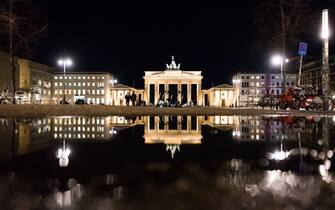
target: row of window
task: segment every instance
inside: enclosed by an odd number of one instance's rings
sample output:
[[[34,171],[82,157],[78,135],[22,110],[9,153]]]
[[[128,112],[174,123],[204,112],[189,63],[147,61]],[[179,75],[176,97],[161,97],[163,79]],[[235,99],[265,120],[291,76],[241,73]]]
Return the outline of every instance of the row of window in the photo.
[[[81,90],[83,89],[65,89],[65,94],[74,95],[103,95],[105,94],[105,90],[103,89],[99,90],[101,89],[94,90],[96,89],[89,90],[91,89],[84,90],[86,89]],[[59,94],[63,94],[63,89],[56,89],[55,91],[54,89],[54,93],[55,95]]]
[[[93,126],[92,127],[86,126],[76,126],[70,127],[72,126],[66,127],[64,127],[64,130],[62,126],[57,127],[56,125],[54,128],[54,131],[64,131],[62,130],[67,131],[75,131],[92,132],[104,132],[104,127],[102,126],[95,126],[97,127]]]
[[[95,87],[95,86],[99,87],[103,87],[105,86],[103,82],[97,82],[99,83],[91,82],[93,83],[87,82],[88,83],[84,82],[83,83],[79,82],[77,83],[75,82],[71,83],[72,82],[67,83],[64,84],[66,86],[72,87],[71,86],[77,87],[75,86],[82,87],[80,86],[86,87],[84,86],[91,87],[89,86]],[[55,87],[62,86],[63,86],[63,82],[62,84],[62,82],[57,83],[59,82],[55,82],[54,85]]]
[[[58,125],[59,124],[69,125],[74,124],[74,125],[78,124],[78,125],[95,124],[99,124],[104,125],[105,121],[105,119],[95,118],[58,118],[60,119],[56,118],[54,120],[54,124]]]
[[[263,86],[261,87],[265,86],[265,83],[263,82],[249,82],[251,83],[247,82],[242,82],[242,88],[252,87],[257,86],[255,87]],[[287,86],[292,85],[292,86],[296,84],[293,82],[289,83],[291,82],[287,82],[286,84]],[[276,85],[277,86],[283,85],[283,83],[281,83],[277,82]],[[272,83],[272,86],[275,86],[275,83]],[[250,87],[249,85],[250,83]]]
[[[241,79],[263,79],[266,77],[264,76],[241,76]],[[278,79],[282,77],[278,75],[276,76],[271,76],[272,79],[276,79],[274,78]],[[291,78],[294,79],[297,77],[293,75],[291,76],[287,75],[286,79],[287,78]]]
[[[67,138],[80,139],[91,138],[89,139],[99,138],[103,138],[106,136],[103,134],[70,134],[72,133],[66,134],[65,132],[64,136],[61,132],[60,134],[55,133],[54,136],[55,139],[60,138]]]
[[[98,77],[100,76],[94,77],[96,76],[65,76],[64,79],[75,79],[82,80],[80,79],[86,80],[84,79],[89,79],[96,80],[94,79],[101,80],[99,79],[104,80],[105,78],[104,76]],[[54,79],[56,80],[60,79],[61,81],[63,78],[63,76],[55,76]]]
[[[255,91],[251,89],[252,90],[246,90],[242,89],[241,91],[241,95],[247,95],[251,94],[251,95],[255,94]],[[281,90],[279,89],[275,90],[273,89],[269,92],[272,94],[277,94],[277,95],[281,94]],[[264,95],[265,94],[268,92],[265,90],[260,91],[258,88],[256,91],[256,94],[260,94],[260,93]]]

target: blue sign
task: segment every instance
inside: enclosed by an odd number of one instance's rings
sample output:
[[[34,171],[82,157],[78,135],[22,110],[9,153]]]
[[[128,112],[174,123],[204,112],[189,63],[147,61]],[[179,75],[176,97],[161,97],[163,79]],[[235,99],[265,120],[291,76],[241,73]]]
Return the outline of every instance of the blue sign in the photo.
[[[301,56],[306,56],[307,54],[307,43],[305,42],[300,42],[299,45],[299,49],[298,54]]]

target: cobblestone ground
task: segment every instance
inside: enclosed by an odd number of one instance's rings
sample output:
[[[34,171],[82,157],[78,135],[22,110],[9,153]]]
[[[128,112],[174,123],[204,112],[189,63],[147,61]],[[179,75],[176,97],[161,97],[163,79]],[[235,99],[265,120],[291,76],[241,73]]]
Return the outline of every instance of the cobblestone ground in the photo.
[[[0,105],[0,116],[5,117],[16,117],[54,116],[109,116],[113,115],[122,116],[157,115],[296,115],[302,116],[313,115],[335,115],[335,111],[330,112],[320,111],[292,110],[277,110],[254,108],[228,108],[206,107],[196,107],[174,108],[168,107],[162,108],[145,106],[147,107],[135,107],[131,106],[127,107],[123,106],[93,105]]]

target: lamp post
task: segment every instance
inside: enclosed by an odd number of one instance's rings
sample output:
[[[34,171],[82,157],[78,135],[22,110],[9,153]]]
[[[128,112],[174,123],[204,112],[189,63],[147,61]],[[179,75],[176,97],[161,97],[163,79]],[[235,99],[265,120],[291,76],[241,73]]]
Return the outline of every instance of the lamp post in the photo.
[[[280,68],[283,84],[283,92],[287,91],[286,90],[286,78],[283,77],[287,75],[285,74],[284,76],[283,71],[283,67],[284,63],[288,63],[289,61],[290,60],[284,57],[285,56],[278,55],[274,55],[271,60],[272,65],[276,66],[280,66]]]
[[[111,83],[113,92],[112,93],[112,104],[114,107],[115,103],[116,96],[115,92],[116,90],[114,88],[115,84],[117,84],[118,80],[116,79],[111,79],[110,82]]]
[[[67,66],[71,66],[72,64],[72,60],[69,58],[62,58],[58,60],[58,62],[59,66],[63,66],[63,80],[64,78],[63,83],[63,100],[59,103],[63,104],[67,104],[69,102],[66,102],[65,87],[65,80],[66,68]]]
[[[329,84],[329,33],[328,14],[328,9],[324,9],[322,12],[322,26],[321,37],[323,41],[322,54],[322,86],[323,94],[327,100],[327,97],[328,99],[330,89]]]

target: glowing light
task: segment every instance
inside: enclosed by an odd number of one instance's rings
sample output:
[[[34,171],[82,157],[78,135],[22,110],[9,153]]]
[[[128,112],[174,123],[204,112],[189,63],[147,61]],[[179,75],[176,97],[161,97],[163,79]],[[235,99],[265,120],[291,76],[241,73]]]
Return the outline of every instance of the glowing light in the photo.
[[[58,64],[62,66],[65,64],[67,66],[71,66],[73,63],[71,59],[69,58],[65,58],[67,59],[60,59],[58,60]]]
[[[63,141],[63,147],[58,149],[56,157],[59,159],[59,166],[62,167],[67,167],[69,163],[69,156],[71,152],[71,150],[70,149],[65,147],[65,141]]]
[[[324,39],[328,39],[330,35],[329,29],[328,14],[328,9],[324,9],[322,12],[322,27],[321,38]]]
[[[278,160],[283,160],[287,158],[288,157],[288,153],[283,151],[275,151],[273,154],[273,159]]]
[[[281,65],[282,61],[282,56],[278,55],[274,55],[271,60],[271,63],[276,66]]]

